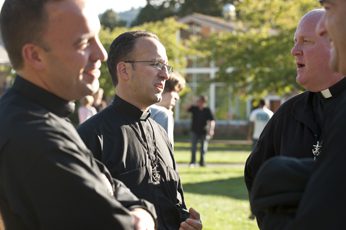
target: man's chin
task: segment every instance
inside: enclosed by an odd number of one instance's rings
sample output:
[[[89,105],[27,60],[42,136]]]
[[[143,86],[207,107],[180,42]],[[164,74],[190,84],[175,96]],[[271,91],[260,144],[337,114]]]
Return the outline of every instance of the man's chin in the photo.
[[[299,85],[303,85],[305,83],[304,76],[300,75],[297,75],[296,77],[296,81]]]

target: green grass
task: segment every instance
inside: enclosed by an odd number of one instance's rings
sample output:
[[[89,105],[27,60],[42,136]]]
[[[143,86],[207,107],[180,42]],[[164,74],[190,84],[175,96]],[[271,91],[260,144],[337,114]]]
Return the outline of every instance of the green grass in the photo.
[[[207,167],[200,167],[190,168],[183,164],[178,163],[188,163],[190,158],[189,143],[179,142],[175,144],[175,154],[178,164],[178,168],[182,181],[185,194],[186,203],[188,207],[193,207],[200,212],[205,230],[230,230],[253,230],[258,229],[255,221],[247,219],[250,213],[247,193],[243,178],[243,165],[249,153],[249,146],[243,146],[243,150],[233,151],[230,146],[220,144],[210,145],[207,157]]]
[[[207,163],[216,163],[223,164],[221,163],[234,164],[243,164],[250,152],[250,145],[232,145],[220,143],[210,143],[208,151],[205,157]],[[189,163],[191,155],[190,148],[190,143],[186,142],[175,142],[175,159],[177,163]],[[199,152],[197,152],[197,159],[199,159]]]

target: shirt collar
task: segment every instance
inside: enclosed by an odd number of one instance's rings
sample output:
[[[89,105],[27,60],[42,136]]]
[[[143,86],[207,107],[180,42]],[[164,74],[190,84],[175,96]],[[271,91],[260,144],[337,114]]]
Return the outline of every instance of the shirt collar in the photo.
[[[46,108],[46,109],[55,114],[62,117],[66,117],[70,115],[70,114],[74,112],[75,104],[74,102],[70,102],[63,99],[41,88],[19,76],[17,76],[15,80],[12,88],[17,91],[24,96]]]
[[[325,89],[320,92],[322,97],[326,99],[335,97],[339,95],[340,93],[346,89],[346,78],[344,78],[329,88]]]
[[[146,120],[150,117],[150,109],[148,109],[145,111],[144,112],[140,110],[140,109],[124,100],[118,96],[116,95],[112,103],[113,106],[117,107],[118,110],[123,113],[136,119],[143,120],[145,121]]]

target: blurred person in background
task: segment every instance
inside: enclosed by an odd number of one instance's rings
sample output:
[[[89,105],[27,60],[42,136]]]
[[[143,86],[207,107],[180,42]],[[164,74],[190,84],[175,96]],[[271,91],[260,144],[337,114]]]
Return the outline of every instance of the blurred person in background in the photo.
[[[270,119],[273,115],[273,112],[269,109],[267,108],[266,103],[264,99],[260,99],[259,101],[258,108],[254,109],[250,114],[249,121],[250,121],[249,126],[249,132],[248,139],[252,139],[252,148],[254,149],[263,130],[266,125]]]
[[[78,109],[78,112],[79,124],[83,123],[85,121],[97,113],[97,112],[94,106],[93,108],[94,97],[92,95],[88,95],[80,99],[80,105]]]
[[[165,86],[162,95],[162,100],[154,105],[150,106],[150,111],[152,119],[158,123],[165,129],[172,144],[174,147],[174,116],[173,111],[175,106],[177,102],[180,98],[179,94],[184,88],[186,83],[184,78],[177,72],[173,72],[165,83]]]
[[[205,154],[207,153],[208,145],[209,140],[214,136],[215,120],[213,114],[211,110],[207,105],[207,97],[203,95],[200,95],[197,100],[195,105],[192,105],[188,107],[187,111],[191,113],[191,156],[190,167],[194,167],[196,163],[196,156],[197,146],[200,142],[200,156],[199,165],[203,167],[206,166],[205,159]]]

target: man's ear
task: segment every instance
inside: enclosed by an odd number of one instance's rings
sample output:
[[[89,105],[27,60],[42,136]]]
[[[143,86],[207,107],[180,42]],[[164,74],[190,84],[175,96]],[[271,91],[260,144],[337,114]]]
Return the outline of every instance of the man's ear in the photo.
[[[127,81],[129,78],[129,71],[132,71],[128,69],[128,67],[127,63],[123,62],[119,62],[116,67],[117,71],[117,73],[118,77],[125,81]]]
[[[33,68],[38,69],[43,69],[44,67],[44,63],[42,57],[42,53],[44,50],[40,47],[34,44],[28,43],[29,44],[25,44],[22,49],[22,55],[24,62],[25,63],[29,65]]]

